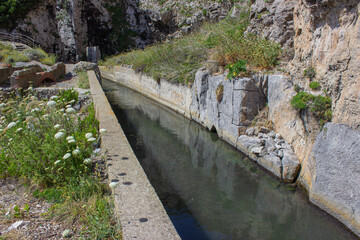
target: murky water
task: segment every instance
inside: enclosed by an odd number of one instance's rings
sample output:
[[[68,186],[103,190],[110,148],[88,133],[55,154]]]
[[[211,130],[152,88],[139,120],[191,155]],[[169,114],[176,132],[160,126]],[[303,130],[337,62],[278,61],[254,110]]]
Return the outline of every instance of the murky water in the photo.
[[[339,240],[352,238],[345,230],[320,211],[309,204],[303,194],[280,182],[266,173],[244,155],[222,141],[213,133],[208,132],[195,123],[175,113],[128,89],[108,81],[104,81],[104,89],[108,90],[106,94],[128,138],[130,143],[182,239],[200,240],[204,239],[283,240],[287,239],[302,240]]]

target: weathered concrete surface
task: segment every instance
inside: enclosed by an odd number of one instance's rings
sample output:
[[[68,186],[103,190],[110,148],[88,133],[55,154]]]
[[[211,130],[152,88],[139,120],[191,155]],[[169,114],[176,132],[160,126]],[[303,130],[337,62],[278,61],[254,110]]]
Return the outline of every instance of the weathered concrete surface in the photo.
[[[118,187],[113,190],[115,208],[117,216],[120,220],[122,227],[123,239],[180,239],[174,227],[165,210],[136,157],[132,150],[102,89],[94,73],[93,71],[88,71],[90,86],[97,117],[100,123],[100,128],[104,128],[108,131],[102,135],[102,149],[108,151],[107,158],[107,163],[109,178],[110,181],[119,181]]]
[[[327,123],[316,139],[309,161],[312,176],[309,189],[309,193],[310,201],[337,218],[358,235],[360,235],[360,190],[359,186],[360,180],[360,131],[355,130],[344,124],[337,124]]]
[[[123,85],[148,97],[155,101],[160,103],[181,114],[186,116],[186,117],[190,118],[189,106],[190,106],[192,98],[191,97],[191,89],[185,86],[172,84],[167,81],[162,80],[158,83],[150,77],[146,76],[142,74],[136,74],[134,70],[124,67],[116,66],[112,68],[100,67],[101,74],[105,78]]]

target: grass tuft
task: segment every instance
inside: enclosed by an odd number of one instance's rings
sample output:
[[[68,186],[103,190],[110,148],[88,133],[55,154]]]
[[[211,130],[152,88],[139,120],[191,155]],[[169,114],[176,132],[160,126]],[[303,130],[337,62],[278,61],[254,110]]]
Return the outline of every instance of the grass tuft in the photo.
[[[108,58],[99,64],[108,66],[121,65],[131,65],[134,70],[142,71],[156,79],[165,79],[171,82],[176,82],[184,84],[193,82],[196,71],[209,59],[217,61],[222,68],[242,60],[246,61],[249,69],[255,70],[270,69],[278,64],[278,60],[281,54],[281,50],[280,45],[255,35],[249,34],[244,34],[249,23],[249,11],[243,10],[241,17],[237,19],[229,17],[218,23],[205,23],[199,30],[181,38],[174,40],[149,46],[143,50],[136,50]]]

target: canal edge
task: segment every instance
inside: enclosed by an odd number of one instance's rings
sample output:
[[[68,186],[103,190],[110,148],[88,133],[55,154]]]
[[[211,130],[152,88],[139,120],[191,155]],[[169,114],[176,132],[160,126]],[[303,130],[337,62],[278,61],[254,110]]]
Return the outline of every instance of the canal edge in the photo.
[[[93,71],[88,71],[91,94],[93,99],[96,116],[99,121],[99,127],[107,130],[107,132],[102,134],[101,139],[101,147],[103,151],[107,151],[106,164],[109,178],[109,182],[117,182],[119,185],[111,190],[114,197],[115,214],[122,227],[122,233],[123,239],[181,239],[165,210],[161,202],[134,153],[106,97],[104,92]]]

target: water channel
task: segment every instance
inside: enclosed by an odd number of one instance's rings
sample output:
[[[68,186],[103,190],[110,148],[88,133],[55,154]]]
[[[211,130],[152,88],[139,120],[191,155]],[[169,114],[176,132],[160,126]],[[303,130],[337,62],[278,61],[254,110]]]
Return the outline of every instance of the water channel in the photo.
[[[351,235],[342,227],[322,212],[308,203],[304,194],[288,185],[282,183],[268,174],[244,155],[223,141],[218,138],[216,134],[205,130],[197,124],[133,91],[109,81],[104,80],[103,87],[115,113],[134,151],[163,204],[174,225],[182,239],[201,240],[205,239],[218,240],[242,239],[247,240],[333,240],[352,239]]]

